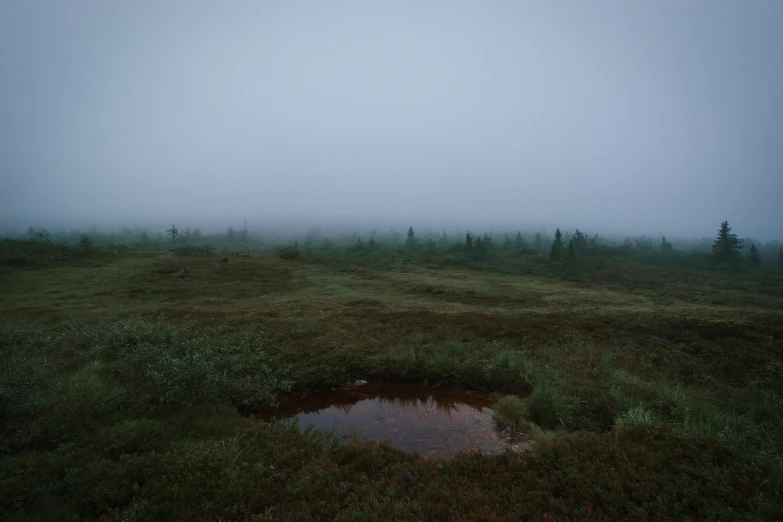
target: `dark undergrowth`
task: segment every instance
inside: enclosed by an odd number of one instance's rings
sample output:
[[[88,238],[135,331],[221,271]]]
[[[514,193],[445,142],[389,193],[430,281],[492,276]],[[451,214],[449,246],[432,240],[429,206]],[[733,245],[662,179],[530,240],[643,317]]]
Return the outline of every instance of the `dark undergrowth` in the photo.
[[[4,327],[0,340],[3,355],[0,395],[2,418],[2,509],[6,520],[65,519],[146,520],[154,519],[363,520],[445,520],[532,519],[546,516],[548,520],[697,518],[708,520],[771,515],[779,504],[781,403],[777,395],[756,389],[756,406],[745,414],[727,412],[689,390],[639,382],[615,370],[610,359],[599,359],[592,371],[604,386],[572,394],[555,366],[538,364],[518,351],[504,351],[492,360],[458,342],[437,350],[412,349],[404,354],[357,358],[334,349],[328,358],[289,368],[267,355],[263,341],[246,339],[236,345],[157,321],[132,318],[95,324],[68,323],[52,329]],[[236,410],[271,408],[278,394],[289,390],[291,377],[308,386],[338,385],[357,376],[448,382],[524,395],[529,413],[528,428],[537,435],[535,450],[527,455],[464,455],[447,461],[431,461],[378,444],[340,443],[327,433],[300,431],[294,422],[263,423],[242,417]]]

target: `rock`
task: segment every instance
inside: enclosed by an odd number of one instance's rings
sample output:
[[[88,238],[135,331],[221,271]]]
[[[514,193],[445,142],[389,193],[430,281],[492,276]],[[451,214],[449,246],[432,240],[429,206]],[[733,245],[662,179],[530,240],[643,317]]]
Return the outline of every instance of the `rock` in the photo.
[[[189,270],[184,267],[181,267],[178,272],[180,274],[185,274],[189,272]]]
[[[512,435],[512,431],[510,427],[508,427],[500,433],[500,437],[503,438],[507,438],[511,436]]]
[[[223,263],[227,263],[229,261],[228,257],[224,257],[218,262]]]
[[[356,382],[355,380],[355,385],[358,386],[362,386],[367,384],[367,381],[365,380],[357,380]]]

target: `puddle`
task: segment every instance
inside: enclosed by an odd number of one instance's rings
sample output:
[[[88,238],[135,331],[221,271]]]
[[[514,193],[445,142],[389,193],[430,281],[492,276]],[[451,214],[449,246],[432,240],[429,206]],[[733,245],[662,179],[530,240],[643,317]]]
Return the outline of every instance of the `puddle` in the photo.
[[[277,419],[298,415],[300,427],[304,428],[311,424],[320,429],[334,429],[337,434],[345,437],[356,435],[360,440],[389,441],[397,448],[432,458],[450,457],[461,451],[477,451],[494,454],[507,450],[522,451],[527,448],[523,434],[515,434],[511,437],[500,438],[492,418],[491,401],[483,394],[455,387],[412,384],[369,383],[363,386],[348,386],[336,391],[317,391],[300,398],[283,398],[274,414]]]

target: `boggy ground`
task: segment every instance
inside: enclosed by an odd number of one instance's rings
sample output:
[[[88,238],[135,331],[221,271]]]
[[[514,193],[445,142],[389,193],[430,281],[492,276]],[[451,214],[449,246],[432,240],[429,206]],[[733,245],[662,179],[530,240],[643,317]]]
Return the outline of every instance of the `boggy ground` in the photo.
[[[130,252],[85,265],[72,261],[34,270],[15,268],[0,275],[0,431],[0,508],[4,520],[153,520],[468,520],[773,519],[783,510],[780,495],[783,478],[783,284],[773,271],[728,273],[673,266],[647,266],[628,260],[610,260],[598,269],[575,265],[554,267],[540,259],[454,264],[396,251],[369,256],[313,255],[287,261],[266,253],[246,257],[178,257],[168,253]],[[524,398],[524,424],[536,442],[528,453],[493,456],[466,454],[447,460],[427,460],[384,444],[340,443],[321,431],[300,433],[294,423],[253,421],[247,413],[271,411],[278,396],[310,388],[333,387],[357,379],[459,384],[499,395],[512,393]]]

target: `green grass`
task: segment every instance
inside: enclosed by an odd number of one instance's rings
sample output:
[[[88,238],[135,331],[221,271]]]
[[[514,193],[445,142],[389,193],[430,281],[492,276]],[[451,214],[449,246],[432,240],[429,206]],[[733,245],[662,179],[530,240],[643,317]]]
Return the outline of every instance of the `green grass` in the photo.
[[[510,427],[514,429],[523,427],[527,423],[528,417],[528,410],[527,403],[522,399],[513,395],[506,395],[497,400],[493,405],[493,417],[498,426],[501,430],[505,427]]]
[[[358,254],[337,249],[282,259],[272,252],[220,261],[221,255],[129,251],[118,254],[97,249],[88,255],[35,260],[51,247],[25,251],[32,261],[5,267],[0,286],[0,507],[4,520],[100,519],[109,520],[484,520],[647,519],[770,520],[780,512],[783,469],[783,284],[774,272],[725,273],[669,264],[643,264],[631,258],[606,257],[601,269],[589,259],[571,271],[530,257],[491,256],[479,262],[453,254],[378,251]],[[249,413],[271,408],[281,394],[311,388],[338,386],[357,379],[458,384],[500,395],[495,411],[500,424],[520,426],[536,441],[526,454],[468,455],[432,462],[382,444],[340,443],[329,433],[298,429],[294,423],[255,421]],[[9,259],[28,246],[14,243]]]

